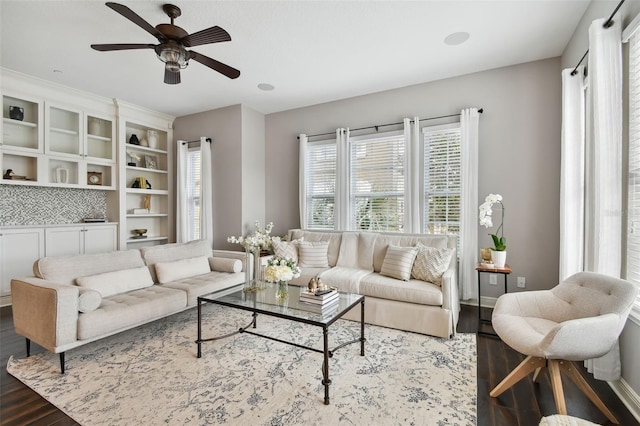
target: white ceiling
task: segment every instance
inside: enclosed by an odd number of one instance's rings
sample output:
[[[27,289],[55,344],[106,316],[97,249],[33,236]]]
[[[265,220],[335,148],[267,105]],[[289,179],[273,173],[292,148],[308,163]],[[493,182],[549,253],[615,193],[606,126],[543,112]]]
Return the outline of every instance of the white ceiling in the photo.
[[[175,0],[183,14],[174,22],[190,33],[215,25],[221,26],[230,33],[233,41],[192,48],[196,51],[242,70],[239,79],[231,80],[192,60],[188,68],[181,73],[182,83],[174,86],[163,84],[164,68],[152,50],[97,52],[90,48],[91,43],[158,43],[153,36],[107,7],[102,1],[0,1],[1,24],[1,66],[6,68],[111,98],[116,98],[178,116],[241,103],[265,114],[310,105],[561,55],[590,0],[550,1],[517,0],[505,1],[210,1]],[[165,1],[120,1],[153,25],[170,22],[160,7]],[[469,41],[459,46],[447,46],[443,41],[447,35],[461,31],[470,33]],[[259,83],[273,84],[276,90],[263,91],[256,88]]]

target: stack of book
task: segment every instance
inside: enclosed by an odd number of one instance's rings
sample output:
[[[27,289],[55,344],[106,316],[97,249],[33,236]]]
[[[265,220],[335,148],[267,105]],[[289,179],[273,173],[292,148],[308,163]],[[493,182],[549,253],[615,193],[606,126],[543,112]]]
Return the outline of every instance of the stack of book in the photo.
[[[327,292],[321,292],[315,293],[304,290],[300,292],[300,301],[306,303],[314,311],[322,312],[329,311],[336,308],[338,304],[339,298],[339,294],[336,290],[332,290]]]

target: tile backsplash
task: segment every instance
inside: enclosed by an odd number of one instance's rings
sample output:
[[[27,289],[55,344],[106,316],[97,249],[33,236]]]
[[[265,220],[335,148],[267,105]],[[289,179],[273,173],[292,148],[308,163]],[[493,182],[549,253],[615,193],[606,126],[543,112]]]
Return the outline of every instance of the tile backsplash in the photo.
[[[17,225],[35,225],[80,223],[85,217],[106,217],[107,208],[105,191],[97,190],[11,185],[0,185],[0,226]]]

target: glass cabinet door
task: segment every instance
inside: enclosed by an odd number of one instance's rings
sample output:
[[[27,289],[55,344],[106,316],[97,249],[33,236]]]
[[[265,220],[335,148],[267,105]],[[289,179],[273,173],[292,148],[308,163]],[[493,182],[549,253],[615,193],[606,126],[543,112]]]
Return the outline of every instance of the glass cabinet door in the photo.
[[[78,157],[82,155],[82,141],[81,137],[82,123],[82,113],[78,111],[66,109],[52,105],[47,105],[46,112],[46,122],[45,151],[47,154],[60,155],[65,155]]]

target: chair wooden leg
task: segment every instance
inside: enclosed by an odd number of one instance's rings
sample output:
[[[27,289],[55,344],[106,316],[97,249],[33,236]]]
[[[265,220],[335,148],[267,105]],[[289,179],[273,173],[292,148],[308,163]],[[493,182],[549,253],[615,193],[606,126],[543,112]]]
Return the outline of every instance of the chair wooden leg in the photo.
[[[534,370],[544,367],[547,361],[543,358],[527,356],[518,366],[495,387],[490,393],[490,397],[496,397],[498,396],[521,380]]]
[[[596,406],[608,419],[611,422],[615,424],[619,424],[616,418],[597,395],[591,386],[587,382],[573,362],[569,361],[560,361],[560,367],[578,387]]]
[[[551,359],[548,362],[548,366],[549,370],[552,388],[558,414],[566,415],[567,413],[564,395],[561,378],[560,369],[560,364],[561,360]]]

